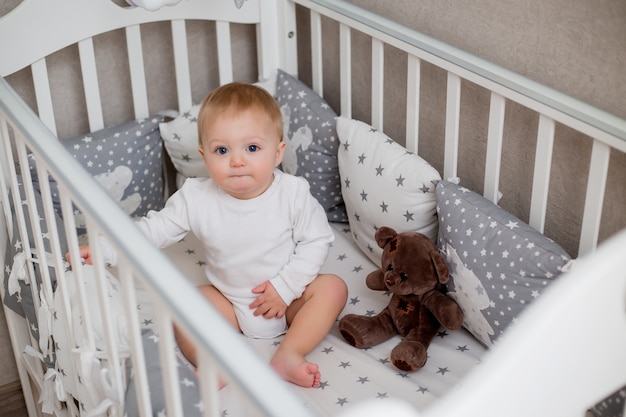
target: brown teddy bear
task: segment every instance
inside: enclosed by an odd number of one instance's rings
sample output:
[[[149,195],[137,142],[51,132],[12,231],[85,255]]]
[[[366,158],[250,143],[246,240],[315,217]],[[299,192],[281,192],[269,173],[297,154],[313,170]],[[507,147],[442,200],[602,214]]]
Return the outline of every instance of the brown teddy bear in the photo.
[[[457,304],[444,294],[444,284],[449,280],[449,271],[444,259],[430,239],[421,233],[413,232],[396,233],[394,229],[387,227],[380,227],[374,237],[383,251],[381,262],[382,269],[370,273],[366,279],[367,287],[374,290],[388,290],[393,293],[392,297],[386,308],[376,316],[371,317],[349,314],[340,319],[339,330],[348,343],[358,348],[367,348],[381,343],[398,334],[405,338],[391,351],[391,362],[398,368],[405,371],[412,371],[423,367],[427,359],[427,349],[442,324],[446,328],[452,330],[459,329],[463,321],[463,313]]]

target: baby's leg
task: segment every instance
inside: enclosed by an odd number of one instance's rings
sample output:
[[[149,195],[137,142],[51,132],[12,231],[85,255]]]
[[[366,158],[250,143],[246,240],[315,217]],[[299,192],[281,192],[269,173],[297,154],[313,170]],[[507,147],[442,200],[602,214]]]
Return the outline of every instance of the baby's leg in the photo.
[[[347,288],[342,279],[335,275],[329,274],[321,274],[309,285],[301,297],[293,302],[287,309],[287,321],[289,325],[289,329],[271,361],[271,365],[283,379],[304,387],[319,387],[321,375],[317,365],[306,361],[305,356],[313,350],[324,338],[328,333],[345,305],[347,298]]]
[[[232,305],[228,299],[212,285],[206,285],[198,287],[201,292],[216,309],[238,330],[239,330],[238,322]],[[196,347],[187,336],[185,336],[181,330],[174,326],[176,340],[182,352],[189,361],[195,366],[197,366]]]

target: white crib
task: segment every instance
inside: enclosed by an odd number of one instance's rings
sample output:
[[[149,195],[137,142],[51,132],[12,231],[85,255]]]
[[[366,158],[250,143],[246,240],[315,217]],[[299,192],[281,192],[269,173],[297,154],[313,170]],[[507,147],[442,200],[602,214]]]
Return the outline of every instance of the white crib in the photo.
[[[605,204],[626,205],[623,180],[607,184],[608,171],[626,172],[626,120],[606,112],[346,2],[338,0],[187,0],[151,11],[108,0],[26,0],[0,20],[0,39],[20,41],[0,43],[0,107],[2,218],[0,247],[6,256],[3,298],[12,344],[30,417],[48,413],[61,416],[189,415],[188,406],[202,415],[424,415],[429,416],[478,415],[581,415],[612,393],[622,409],[626,379],[626,231],[601,232]],[[406,115],[400,145],[428,160],[433,148],[442,149],[443,157],[429,161],[446,181],[461,177],[461,185],[475,184],[486,201],[498,203],[502,188],[509,211],[528,206],[527,223],[539,232],[571,229],[574,214],[575,241],[561,243],[581,258],[517,318],[492,348],[487,348],[464,330],[441,334],[442,341],[432,342],[430,363],[459,347],[472,350],[468,364],[450,383],[425,388],[419,375],[397,375],[375,358],[389,350],[398,339],[364,353],[348,346],[334,329],[316,354],[323,372],[338,365],[323,362],[331,351],[340,352],[373,375],[349,374],[361,387],[378,379],[372,395],[355,391],[355,401],[319,391],[297,389],[281,381],[266,364],[273,347],[238,335],[193,288],[202,279],[186,256],[194,252],[183,245],[163,252],[151,246],[126,214],[63,143],[92,141],[93,132],[141,119],[125,131],[157,125],[158,149],[146,151],[137,164],[162,156],[158,126],[164,113],[180,120],[215,86],[235,80],[256,82],[278,95],[277,71],[310,74],[312,92],[322,97],[337,98],[338,124],[360,127],[351,119],[368,107],[369,131],[387,132],[385,107],[401,104]],[[377,264],[352,237],[359,229],[343,183],[347,223],[333,225],[337,238],[326,267],[350,281],[351,293],[345,312],[364,312],[385,307],[386,294],[371,296],[360,280]],[[560,187],[550,186],[555,137],[561,128],[574,133],[576,140],[589,143],[585,164],[576,173],[586,188],[580,209],[565,207],[563,217],[549,206]],[[504,164],[505,113],[531,112],[537,124],[532,168]],[[433,120],[418,117],[429,104],[421,95],[423,65],[433,66],[446,75],[442,138],[423,138]],[[486,138],[467,144],[460,131],[463,109],[461,92],[469,83],[489,96]],[[67,249],[77,265],[79,239],[93,240],[103,235],[120,253],[119,267],[111,272],[94,244],[94,267],[67,271],[64,256]],[[179,325],[199,345],[198,399],[192,404],[181,392],[180,381],[196,386],[195,377],[176,351],[171,323]],[[162,184],[164,194],[172,193],[190,156],[181,160],[165,143],[170,159],[148,182]],[[406,59],[406,76],[390,82],[402,85],[405,97],[388,96],[385,58]],[[524,175],[530,193],[508,193],[500,179]],[[24,297],[34,300],[28,316],[10,307],[10,298],[23,302]],[[63,374],[58,364],[67,349],[73,352],[68,360],[81,372]],[[363,63],[353,46],[356,38],[372,40]],[[363,65],[371,65],[371,81],[353,77]],[[470,148],[483,164],[460,164]],[[368,104],[354,102],[363,87],[371,91]],[[158,337],[159,353],[148,353],[148,341]],[[337,259],[359,259],[344,271]],[[226,389],[218,390],[218,374],[229,380]],[[610,224],[626,224],[625,209]],[[338,91],[329,91],[328,77],[338,81]],[[162,380],[164,396],[159,394],[152,382]],[[86,279],[89,285],[73,285],[69,279]],[[93,379],[83,383],[87,367]],[[150,305],[150,315],[138,307]],[[433,371],[444,376],[446,368]]]

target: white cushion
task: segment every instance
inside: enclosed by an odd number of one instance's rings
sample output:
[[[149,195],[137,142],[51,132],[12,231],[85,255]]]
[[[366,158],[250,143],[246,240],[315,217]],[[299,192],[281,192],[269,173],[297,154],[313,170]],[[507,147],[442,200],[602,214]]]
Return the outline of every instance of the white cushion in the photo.
[[[337,120],[337,131],[340,144],[338,156],[343,198],[345,203],[354,240],[359,247],[376,265],[380,265],[381,248],[377,246],[374,235],[379,226],[393,227],[397,232],[414,231],[425,234],[435,242],[438,225],[436,214],[435,182],[441,179],[440,173],[427,162],[417,155],[410,152],[383,133],[362,122],[339,116]]]

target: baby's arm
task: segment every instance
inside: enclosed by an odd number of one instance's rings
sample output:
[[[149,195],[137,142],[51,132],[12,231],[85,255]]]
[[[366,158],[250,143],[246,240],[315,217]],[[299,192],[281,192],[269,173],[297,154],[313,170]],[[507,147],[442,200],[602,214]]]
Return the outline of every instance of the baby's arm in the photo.
[[[186,216],[187,198],[180,189],[175,194],[171,196],[162,210],[158,211],[151,211],[145,216],[138,219],[135,223],[142,232],[159,248],[165,247],[178,241],[185,236],[189,229],[188,220]],[[112,266],[116,266],[117,262],[117,253],[113,247],[101,236],[99,242],[106,263]],[[79,248],[79,254],[86,264],[92,264],[91,253],[90,247],[86,245]],[[65,257],[70,262],[69,252]],[[193,190],[186,193],[193,195]]]
[[[296,207],[291,213],[295,216],[289,220],[293,224],[292,235],[296,246],[288,261],[279,272],[277,276],[271,279],[270,282],[276,291],[287,305],[302,295],[305,289],[317,276],[328,254],[330,245],[335,238],[322,207],[309,192],[308,184],[302,180],[306,186],[299,189],[294,200]]]
[[[100,237],[99,241],[102,254],[105,263],[114,267],[117,263],[117,253],[103,237]],[[79,256],[85,264],[91,265],[93,263],[92,256],[91,247],[88,245],[80,245],[79,248]],[[68,263],[72,263],[69,251],[65,256]]]
[[[84,245],[79,247],[79,257],[87,264],[91,265],[92,263],[90,247],[88,245]],[[68,251],[65,256],[67,261],[67,262],[71,264],[71,259],[70,254]]]
[[[269,281],[265,281],[265,282],[252,289],[252,293],[260,295],[248,306],[254,310],[254,316],[264,315],[262,316],[267,319],[274,318],[282,318],[284,315],[288,306],[280,296],[274,287]]]

